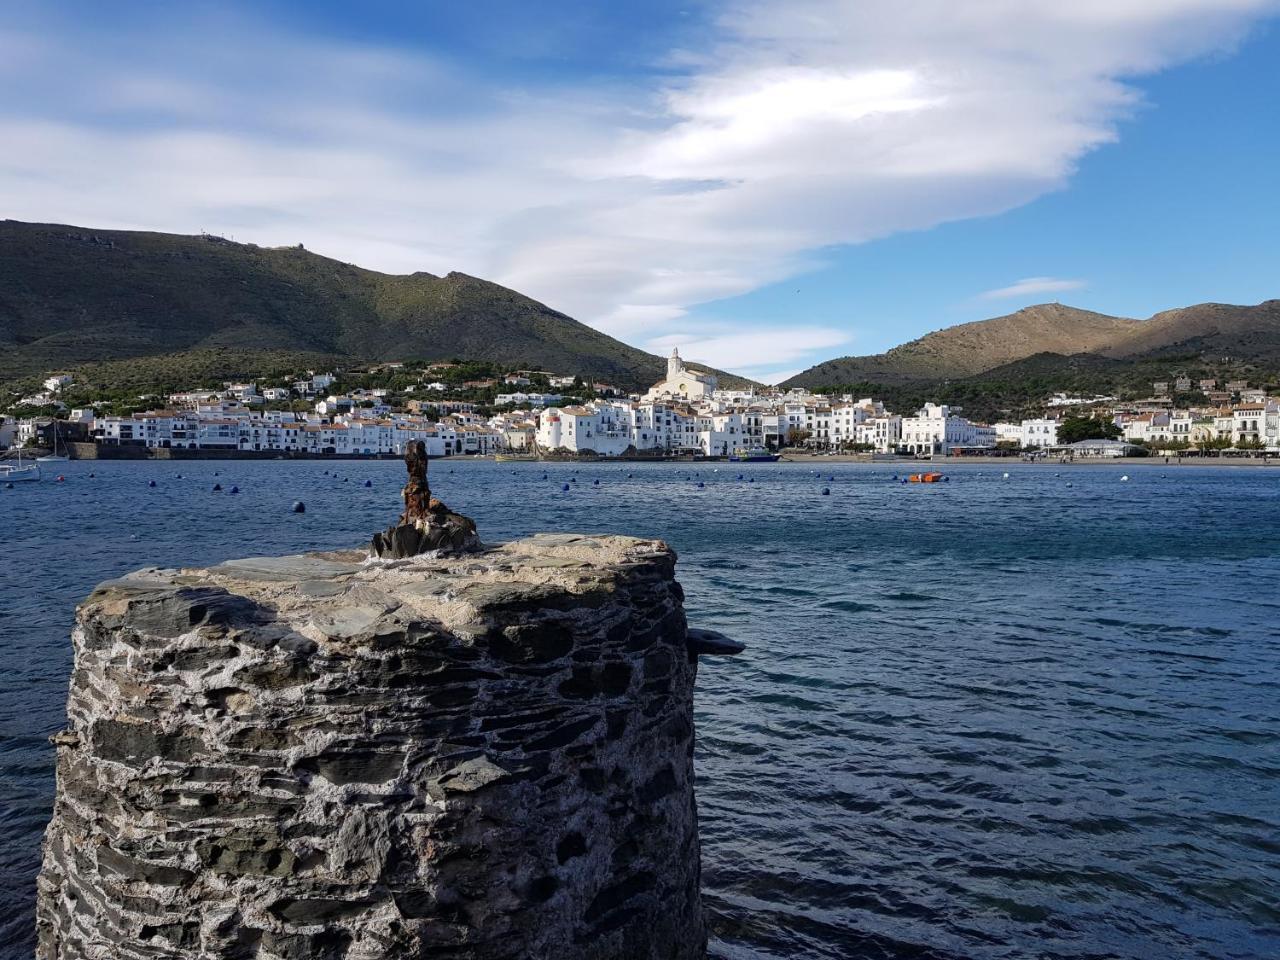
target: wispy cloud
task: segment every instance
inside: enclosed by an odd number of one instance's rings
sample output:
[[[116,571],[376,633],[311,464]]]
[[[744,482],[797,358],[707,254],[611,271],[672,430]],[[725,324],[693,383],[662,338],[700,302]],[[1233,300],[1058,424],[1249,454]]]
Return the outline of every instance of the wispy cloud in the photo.
[[[1050,277],[1032,277],[1018,280],[1009,285],[985,291],[979,295],[979,299],[990,300],[1019,298],[1051,293],[1081,289],[1087,286],[1087,282],[1079,279],[1066,279]]]
[[[22,53],[0,64],[0,191],[8,217],[109,227],[218,232],[265,244],[298,243],[351,262],[392,271],[458,269],[509,284],[610,333],[645,342],[684,337],[705,361],[743,370],[805,362],[809,352],[836,346],[837,330],[799,337],[795,328],[742,338],[696,330],[687,313],[696,304],[744,293],[807,269],[816,250],[1013,208],[1066,183],[1083,154],[1111,140],[1139,98],[1127,80],[1232,44],[1278,0],[998,0],[977,4],[942,1],[734,0],[721,6],[717,32],[702,49],[674,51],[655,73],[582,90],[539,77],[523,83],[413,51],[302,37],[262,22],[220,16],[207,22],[148,22],[144,33],[25,23],[22,36],[0,32],[0,49]],[[1073,289],[1055,278],[1029,278],[984,298]]]
[[[755,327],[744,329],[721,325],[710,329],[704,327],[696,333],[675,333],[654,337],[644,342],[643,346],[655,353],[666,354],[674,347],[678,347],[684,357],[736,372],[765,383],[778,383],[797,372],[794,364],[817,351],[825,351],[848,344],[851,338],[849,332],[833,328],[817,326]]]

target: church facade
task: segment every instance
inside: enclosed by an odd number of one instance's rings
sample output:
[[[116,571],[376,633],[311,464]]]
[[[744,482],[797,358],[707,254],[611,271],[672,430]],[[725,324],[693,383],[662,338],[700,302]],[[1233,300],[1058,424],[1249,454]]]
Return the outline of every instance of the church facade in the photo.
[[[667,375],[664,380],[654,385],[642,399],[646,400],[677,399],[689,401],[710,399],[717,386],[717,380],[715,376],[708,373],[689,369],[679,355],[678,348],[673,348],[668,363]]]

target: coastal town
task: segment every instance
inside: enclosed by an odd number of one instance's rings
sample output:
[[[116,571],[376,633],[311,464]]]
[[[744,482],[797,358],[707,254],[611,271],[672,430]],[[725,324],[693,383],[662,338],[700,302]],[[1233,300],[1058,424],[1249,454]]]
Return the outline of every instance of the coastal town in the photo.
[[[401,362],[342,372],[309,371],[286,384],[224,382],[221,389],[178,391],[137,412],[111,413],[92,405],[69,407],[63,400],[75,383],[74,373],[51,374],[40,392],[22,398],[0,423],[0,450],[38,450],[53,458],[124,458],[149,456],[344,457],[400,456],[411,441],[424,441],[430,456],[493,455],[511,458],[772,459],[785,453],[927,458],[1002,455],[1080,459],[1154,455],[1254,455],[1280,452],[1280,399],[1244,381],[1191,380],[1183,375],[1153,384],[1150,398],[1136,400],[1058,394],[1045,398],[1043,416],[989,424],[970,421],[961,409],[931,402],[907,413],[891,411],[877,398],[829,395],[800,389],[720,388],[715,375],[690,366],[673,349],[664,378],[645,392],[630,394],[590,378],[527,369],[467,382],[448,377],[461,363],[426,364],[411,372]],[[1175,398],[1194,392],[1206,403],[1179,407]],[[380,376],[400,383],[398,387],[358,386]],[[23,407],[46,411],[45,415],[23,416]]]

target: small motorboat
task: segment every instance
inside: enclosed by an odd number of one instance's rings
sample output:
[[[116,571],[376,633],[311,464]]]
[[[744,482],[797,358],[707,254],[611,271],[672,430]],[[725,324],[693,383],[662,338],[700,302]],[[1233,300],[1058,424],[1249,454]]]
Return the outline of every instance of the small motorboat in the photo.
[[[909,475],[908,480],[911,483],[935,483],[943,480],[943,474],[939,472],[928,472]]]
[[[777,462],[781,456],[761,447],[754,447],[749,449],[735,449],[728,458],[729,462]]]

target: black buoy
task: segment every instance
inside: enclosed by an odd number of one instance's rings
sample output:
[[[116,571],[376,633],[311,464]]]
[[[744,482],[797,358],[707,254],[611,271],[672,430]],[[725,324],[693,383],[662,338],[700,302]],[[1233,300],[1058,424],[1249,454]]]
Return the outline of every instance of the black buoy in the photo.
[[[220,483],[215,483],[212,489],[214,493],[215,492],[219,492],[223,489]]]
[[[634,478],[632,477],[634,476],[632,473],[628,473],[627,475],[628,479]]]
[[[91,479],[95,478],[96,474],[92,472],[87,476]]]
[[[366,479],[365,483],[364,481],[364,485],[367,489],[368,488],[372,487],[372,483],[371,480]]]
[[[700,481],[697,484],[697,488],[701,489],[705,487],[705,486],[704,482]]]
[[[292,511],[295,513],[304,513],[306,509],[305,504],[301,501],[295,501],[292,506]]]
[[[753,483],[755,482],[755,478],[753,477],[751,478],[749,478],[748,481],[749,483]]]
[[[148,483],[149,488],[153,488],[157,486],[157,485],[155,480],[150,480]]]
[[[346,483],[347,481],[348,483],[348,478],[344,478],[346,477],[342,478],[342,482]]]
[[[5,489],[13,489],[14,487],[13,483],[8,481],[5,485]]]
[[[597,479],[593,481],[593,485],[595,486],[599,486],[599,480]]]
[[[240,492],[238,486],[233,486],[228,493],[233,494],[237,494]]]
[[[576,477],[571,477],[571,481],[570,482],[575,484],[578,482],[577,481]]]
[[[183,475],[179,473],[180,474],[175,474],[175,479],[182,479]]]
[[[565,483],[566,484],[562,484],[562,492],[568,492],[570,488],[569,484]]]
[[[825,486],[822,490],[822,495],[826,496],[831,494],[830,493],[830,488],[826,487]]]

